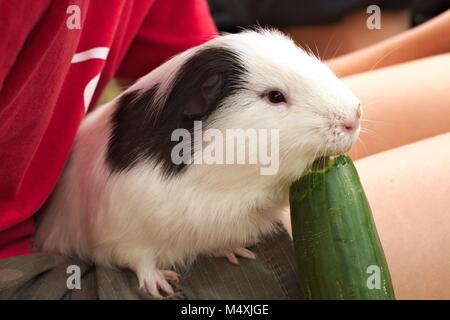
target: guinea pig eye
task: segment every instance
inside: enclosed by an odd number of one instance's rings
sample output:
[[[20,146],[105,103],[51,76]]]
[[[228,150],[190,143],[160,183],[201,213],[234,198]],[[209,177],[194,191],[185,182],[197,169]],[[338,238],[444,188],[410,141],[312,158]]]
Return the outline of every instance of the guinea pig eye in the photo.
[[[269,102],[273,104],[278,104],[286,102],[286,100],[284,96],[281,92],[276,90],[273,90],[266,93],[266,97]]]

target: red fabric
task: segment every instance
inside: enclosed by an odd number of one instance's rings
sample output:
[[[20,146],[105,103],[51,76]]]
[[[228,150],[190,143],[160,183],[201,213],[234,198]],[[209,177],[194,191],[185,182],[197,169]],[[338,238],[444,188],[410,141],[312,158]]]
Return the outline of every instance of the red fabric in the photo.
[[[216,31],[204,0],[138,0],[134,1],[124,0],[95,1],[85,0],[41,0],[37,1],[17,0],[13,1],[0,1],[0,80],[0,258],[30,253],[30,244],[34,231],[32,215],[39,209],[48,197],[63,169],[77,130],[87,108],[94,105],[107,82],[116,74],[122,77],[137,78],[147,73],[176,53],[201,43],[216,35]],[[68,29],[67,22],[75,13],[67,8],[73,4],[80,8],[80,29]],[[88,57],[87,50],[95,56]]]

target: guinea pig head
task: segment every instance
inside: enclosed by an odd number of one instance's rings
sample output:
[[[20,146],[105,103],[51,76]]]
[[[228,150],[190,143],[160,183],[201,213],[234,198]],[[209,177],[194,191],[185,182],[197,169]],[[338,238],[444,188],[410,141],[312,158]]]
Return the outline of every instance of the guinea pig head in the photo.
[[[341,154],[349,150],[356,140],[360,132],[361,110],[359,100],[329,68],[316,57],[297,46],[291,39],[279,32],[270,30],[261,30],[257,32],[249,31],[218,38],[216,43],[235,51],[243,70],[239,77],[241,86],[226,99],[222,106],[211,115],[210,120],[214,119],[215,126],[247,129],[252,128],[267,128],[279,130],[279,146],[280,168],[285,174],[298,173],[296,165],[305,162],[309,163],[318,157]]]

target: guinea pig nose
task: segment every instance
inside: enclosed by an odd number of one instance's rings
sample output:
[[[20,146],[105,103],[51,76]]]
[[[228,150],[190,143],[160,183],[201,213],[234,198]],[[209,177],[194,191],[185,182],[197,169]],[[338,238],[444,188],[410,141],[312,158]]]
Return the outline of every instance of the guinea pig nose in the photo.
[[[356,130],[359,124],[359,118],[357,118],[353,120],[346,120],[342,125],[343,130],[350,133]]]
[[[345,130],[345,131],[349,131],[350,132],[354,130],[354,125],[352,124],[347,123],[343,125],[343,126]]]

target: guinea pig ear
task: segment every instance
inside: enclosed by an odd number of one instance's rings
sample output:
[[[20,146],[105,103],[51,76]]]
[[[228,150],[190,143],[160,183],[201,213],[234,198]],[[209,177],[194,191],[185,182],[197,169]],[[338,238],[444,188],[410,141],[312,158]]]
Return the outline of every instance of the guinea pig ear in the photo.
[[[207,77],[201,85],[198,93],[193,93],[188,101],[185,102],[184,109],[184,115],[190,118],[198,118],[203,116],[216,107],[215,105],[217,101],[223,87],[223,75],[218,73],[210,75],[208,78]]]

